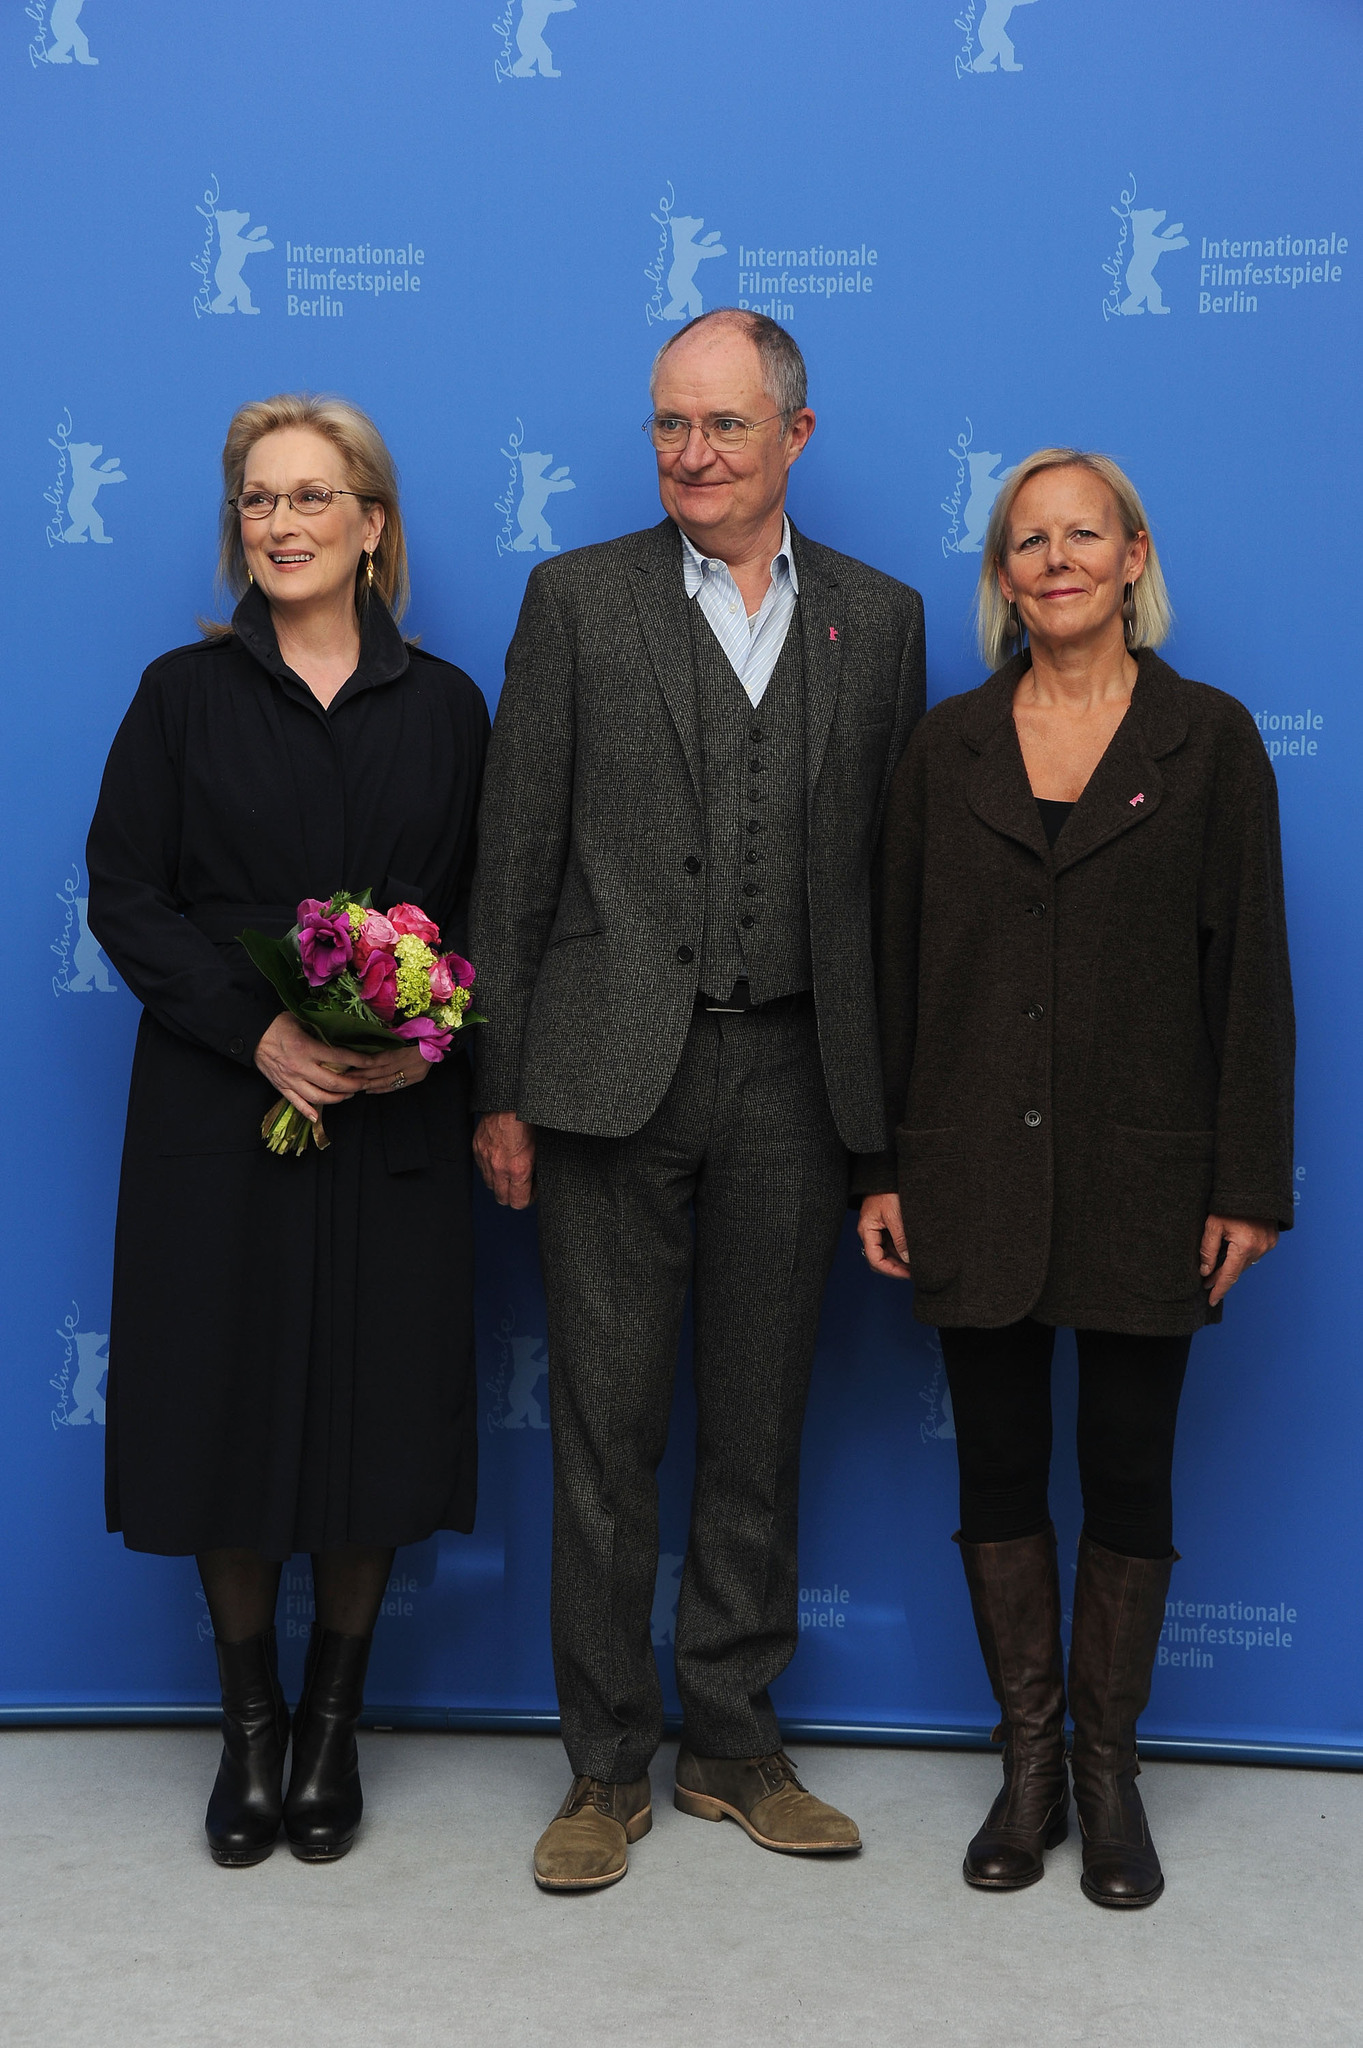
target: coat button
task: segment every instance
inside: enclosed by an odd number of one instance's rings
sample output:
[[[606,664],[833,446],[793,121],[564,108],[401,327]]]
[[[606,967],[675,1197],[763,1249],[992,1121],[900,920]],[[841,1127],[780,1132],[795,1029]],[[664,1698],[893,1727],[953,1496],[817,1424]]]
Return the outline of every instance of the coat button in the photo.
[[[699,873],[702,865],[700,858],[694,855],[686,856],[684,863],[685,870],[692,875]]]
[[[1025,1013],[1029,1019],[1036,1021],[1042,1018],[1045,1010],[1041,1004],[1034,1003],[1026,1007]]]
[[[677,961],[682,964],[690,964],[694,959],[694,953],[692,947],[682,945],[677,948],[676,955]]]
[[[1025,1125],[1031,1129],[1038,1128],[1043,1120],[1040,1111],[1033,1109],[1025,1112],[1023,1119]]]
[[[746,929],[754,927],[755,919],[751,914],[745,914],[740,920],[741,926]]]
[[[229,1041],[228,1052],[235,1057],[239,1057],[243,1055],[246,1049],[244,1040],[238,1036]]]
[[[1044,902],[1036,902],[1028,906],[1028,914],[1034,917],[1040,918],[1046,914],[1046,906]]]

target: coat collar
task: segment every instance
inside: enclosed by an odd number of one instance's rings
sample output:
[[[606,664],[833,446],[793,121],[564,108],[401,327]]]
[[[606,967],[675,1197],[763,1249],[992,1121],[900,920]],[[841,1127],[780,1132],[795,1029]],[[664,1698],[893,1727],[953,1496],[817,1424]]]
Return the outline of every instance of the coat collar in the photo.
[[[408,669],[410,653],[390,612],[378,596],[371,593],[360,610],[361,647],[357,668],[326,709],[332,710],[365,690],[394,680]],[[269,606],[258,585],[251,583],[231,617],[233,632],[246,651],[294,696],[300,695],[320,711],[318,700],[283,659]]]
[[[629,566],[640,625],[662,694],[682,746],[698,800],[703,800],[697,701],[679,528],[668,518],[633,537]],[[841,622],[834,560],[829,551],[808,540],[790,525],[799,589],[794,623],[802,633],[806,697],[806,774],[811,797],[820,771],[836,707],[841,667]]]
[[[1031,662],[1026,652],[1014,658],[965,699],[959,727],[962,740],[974,757],[967,772],[966,799],[982,821],[1034,851],[1058,872],[1151,817],[1159,807],[1164,785],[1158,762],[1182,744],[1188,724],[1187,688],[1180,676],[1149,649],[1137,654],[1138,674],[1128,710],[1066,822],[1053,852],[1048,846],[1028,780],[1012,716],[1013,691]]]

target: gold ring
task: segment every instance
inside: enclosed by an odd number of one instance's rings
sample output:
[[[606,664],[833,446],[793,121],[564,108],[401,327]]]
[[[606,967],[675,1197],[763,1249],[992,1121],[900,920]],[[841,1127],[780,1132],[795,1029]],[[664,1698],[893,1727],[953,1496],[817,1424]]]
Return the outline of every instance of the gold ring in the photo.
[[[394,1078],[392,1085],[394,1090],[402,1088],[405,1084],[405,1076],[399,1072]]]

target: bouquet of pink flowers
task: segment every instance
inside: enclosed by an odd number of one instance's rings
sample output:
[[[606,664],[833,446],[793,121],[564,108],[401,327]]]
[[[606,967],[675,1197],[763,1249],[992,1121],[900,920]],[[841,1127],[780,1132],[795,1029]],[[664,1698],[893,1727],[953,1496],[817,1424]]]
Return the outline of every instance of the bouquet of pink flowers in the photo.
[[[298,905],[298,922],[286,937],[277,940],[251,929],[239,934],[248,956],[273,985],[287,1010],[320,1041],[342,1050],[374,1051],[399,1043],[415,1043],[427,1063],[442,1061],[457,1031],[485,1020],[469,1009],[475,973],[469,962],[454,952],[439,952],[440,930],[415,904],[396,904],[385,915],[373,909],[370,890],[358,896],[341,891],[328,900],[306,899]],[[292,1104],[280,1096],[262,1121],[262,1136],[273,1153],[303,1155],[310,1137],[321,1150],[329,1144],[320,1116],[313,1124]]]

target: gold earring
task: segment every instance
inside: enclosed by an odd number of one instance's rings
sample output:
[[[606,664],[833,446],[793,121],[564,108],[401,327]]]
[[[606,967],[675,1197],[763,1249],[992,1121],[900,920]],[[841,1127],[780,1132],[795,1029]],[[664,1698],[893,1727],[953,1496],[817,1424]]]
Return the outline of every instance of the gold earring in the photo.
[[[371,550],[367,556],[366,586],[368,590],[372,590],[374,579],[373,554]]]
[[[254,580],[252,572],[250,571],[248,566],[248,587],[252,585]]]

